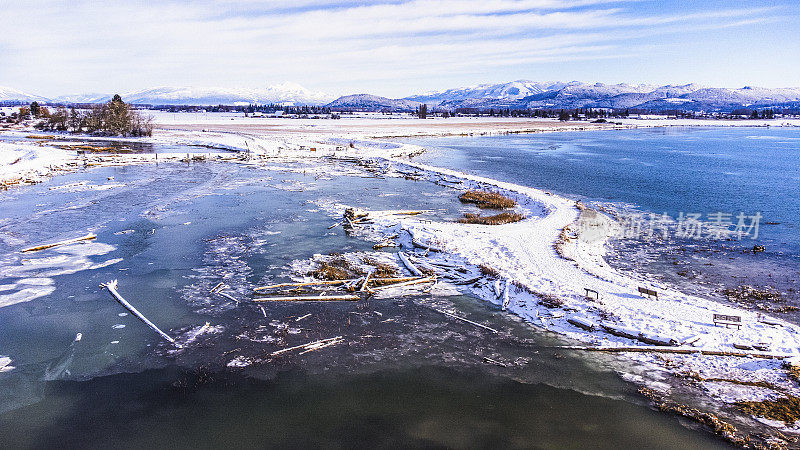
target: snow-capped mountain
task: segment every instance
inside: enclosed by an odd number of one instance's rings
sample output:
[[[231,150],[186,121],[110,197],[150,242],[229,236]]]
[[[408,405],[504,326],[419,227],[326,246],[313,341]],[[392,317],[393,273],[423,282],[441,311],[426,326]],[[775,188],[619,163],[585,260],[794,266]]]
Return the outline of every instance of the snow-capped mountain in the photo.
[[[311,91],[295,83],[287,83],[256,89],[172,87],[161,87],[122,94],[123,100],[136,104],[167,105],[222,105],[279,103],[301,105],[327,105],[336,109],[412,111],[424,103],[435,109],[473,108],[478,109],[554,109],[599,108],[659,110],[712,111],[729,112],[736,109],[777,107],[782,108],[800,108],[800,88],[765,88],[748,86],[736,89],[708,87],[694,84],[657,86],[642,84],[614,84],[571,82],[537,82],[526,80],[519,80],[506,83],[487,84],[414,95],[401,99],[392,99],[366,94],[348,95],[337,99],[325,93]],[[109,101],[113,94],[76,94],[47,98],[0,85],[0,102],[85,103],[100,103]]]
[[[493,84],[483,84],[470,87],[450,89],[443,91],[437,91],[406,97],[406,99],[434,105],[438,105],[444,102],[451,102],[455,101],[487,99],[517,100],[532,95],[563,88],[569,84],[561,82],[535,82],[527,80],[518,80],[507,83]]]
[[[8,87],[0,86],[0,102],[32,102],[34,101],[43,102],[48,100],[44,97],[27,93],[19,90]]]
[[[380,111],[384,110],[399,111],[412,111],[419,107],[422,103],[406,99],[393,99],[367,94],[356,94],[341,97],[326,105],[334,109],[343,110]]]
[[[67,104],[74,103],[102,103],[110,101],[113,95],[109,94],[95,93],[91,93],[87,94],[74,94],[62,95],[50,98],[50,102]]]
[[[295,83],[284,83],[260,89],[210,88],[176,87],[160,87],[121,95],[125,102],[137,104],[168,105],[232,105],[238,103],[258,104],[277,103],[292,103],[298,105],[319,105],[329,102],[335,97],[324,93],[311,91]]]
[[[572,82],[568,83],[536,83],[525,80],[494,85],[483,85],[471,88],[453,89],[444,92],[407,97],[414,100],[421,99],[427,103],[442,99],[436,106],[449,109],[460,108],[474,108],[483,109],[496,108],[529,109],[618,108],[638,108],[654,110],[676,109],[693,110],[728,111],[739,108],[753,107],[786,106],[797,107],[800,102],[800,88],[769,88],[747,87],[737,89],[711,88],[694,84],[657,86],[651,85],[613,84]]]

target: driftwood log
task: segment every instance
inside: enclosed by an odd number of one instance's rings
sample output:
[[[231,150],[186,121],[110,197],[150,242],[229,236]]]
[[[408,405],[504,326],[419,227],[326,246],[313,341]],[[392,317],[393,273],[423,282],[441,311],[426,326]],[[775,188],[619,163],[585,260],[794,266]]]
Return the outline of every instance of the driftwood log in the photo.
[[[179,348],[181,347],[176,341],[160,329],[152,322],[149,320],[133,306],[120,295],[117,290],[117,280],[113,280],[100,286],[107,289],[112,296],[129,311],[155,331],[163,338]]]
[[[81,237],[71,239],[48,244],[44,244],[23,249],[19,252],[24,253],[38,251],[47,249],[59,246],[71,244],[89,240],[97,239],[97,234],[90,233],[86,235]]]

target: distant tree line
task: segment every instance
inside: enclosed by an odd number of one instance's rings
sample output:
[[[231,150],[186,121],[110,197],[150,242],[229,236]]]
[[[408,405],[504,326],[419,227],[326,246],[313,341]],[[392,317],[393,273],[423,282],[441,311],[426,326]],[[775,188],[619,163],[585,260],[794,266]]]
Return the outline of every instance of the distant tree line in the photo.
[[[54,112],[50,112],[46,107],[41,106],[36,102],[30,103],[29,114],[35,118],[40,119],[36,126],[38,129],[50,131],[67,131],[77,133],[83,133],[124,136],[151,136],[153,127],[149,116],[145,116],[122,101],[120,95],[115,95],[108,103],[91,105],[88,110],[78,110],[74,108],[57,107]]]

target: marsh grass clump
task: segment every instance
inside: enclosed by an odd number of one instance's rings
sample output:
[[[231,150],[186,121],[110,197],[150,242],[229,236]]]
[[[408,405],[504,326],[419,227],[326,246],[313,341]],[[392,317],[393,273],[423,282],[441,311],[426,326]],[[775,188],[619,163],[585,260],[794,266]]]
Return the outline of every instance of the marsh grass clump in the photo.
[[[549,308],[559,308],[564,306],[564,301],[560,298],[554,295],[538,291],[517,280],[511,282],[518,292],[525,292],[538,298],[538,302],[539,304]]]
[[[508,197],[502,195],[496,192],[486,191],[469,190],[459,195],[459,200],[463,203],[470,203],[475,205],[482,209],[506,209],[515,207],[517,205],[516,201]]]
[[[398,270],[394,267],[388,264],[382,263],[370,257],[363,257],[362,262],[367,265],[374,267],[374,271],[372,276],[375,278],[391,278],[397,275]]]
[[[490,216],[482,216],[479,214],[465,213],[463,218],[458,219],[458,223],[471,224],[496,225],[518,222],[524,219],[526,217],[521,214],[513,212],[503,212],[498,214]]]
[[[538,293],[525,284],[517,280],[513,280],[515,281],[512,281],[512,285],[520,292],[525,292],[532,295],[538,295]]]
[[[788,425],[794,424],[800,417],[800,397],[789,395],[774,400],[754,401],[740,401],[735,404],[739,409],[748,414],[769,419],[782,421]]]
[[[489,266],[484,264],[480,264],[479,267],[480,273],[484,276],[488,276],[494,278],[499,278],[500,276],[499,272],[495,269]]]
[[[796,382],[800,383],[800,366],[784,361],[781,366],[787,371],[787,377],[795,381]]]
[[[540,304],[549,308],[558,308],[563,306],[563,301],[559,298],[553,295],[542,293],[538,293],[539,299],[539,304]]]
[[[355,278],[366,274],[363,270],[349,262],[344,257],[336,256],[329,259],[319,262],[317,266],[309,275],[319,279],[332,281],[337,280],[343,280]]]

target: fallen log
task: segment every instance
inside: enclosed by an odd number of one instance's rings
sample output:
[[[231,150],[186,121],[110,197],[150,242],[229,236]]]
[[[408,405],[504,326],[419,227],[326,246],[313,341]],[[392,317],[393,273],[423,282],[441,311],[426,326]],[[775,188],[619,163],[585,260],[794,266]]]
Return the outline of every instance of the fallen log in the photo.
[[[499,335],[499,331],[493,328],[487,326],[453,314],[449,313],[445,311],[434,308],[431,309],[447,316],[470,324],[492,332]]]
[[[373,275],[374,271],[372,271],[367,274],[360,289],[359,290],[363,292],[364,291],[368,289],[368,285],[370,277]]]
[[[57,242],[48,244],[45,244],[27,248],[20,250],[21,253],[31,252],[43,250],[59,246],[71,244],[89,240],[97,239],[97,235],[93,233],[90,233],[84,236],[72,239]]]
[[[579,328],[589,331],[593,331],[597,328],[595,324],[591,321],[587,319],[580,317],[572,317],[567,319],[567,322]]]
[[[502,367],[508,367],[508,365],[502,362],[492,359],[488,357],[485,357],[483,358],[484,362],[496,365]]]
[[[306,349],[311,346],[321,345],[326,344],[330,342],[335,342],[337,343],[342,342],[343,338],[342,336],[336,336],[336,337],[324,339],[303,344],[296,346],[283,349],[272,352],[270,356],[275,356],[291,351],[299,349]]]
[[[226,293],[221,291],[219,291],[216,293],[231,300],[238,304],[239,302],[237,299]]]
[[[339,338],[340,339],[335,339],[328,342],[321,343],[308,345],[306,346],[306,350],[299,353],[299,355],[303,355],[307,353],[338,344],[343,342],[343,339]]]
[[[427,251],[425,252],[434,252],[441,253],[443,252],[440,248],[432,246],[428,244],[425,244],[419,241],[415,238],[412,238],[412,243],[413,247],[423,249]]]
[[[455,284],[459,285],[463,285],[475,283],[483,278],[482,276],[478,276],[471,278],[467,279],[462,277],[461,280],[456,281]]]
[[[161,330],[121,296],[117,290],[117,280],[113,280],[100,286],[107,289],[112,296],[129,311],[155,331],[162,337],[180,349],[181,345],[175,342],[175,340]]]
[[[320,285],[333,285],[344,284],[348,282],[355,281],[353,280],[319,280],[315,281],[307,282],[302,282],[284,283],[265,286],[253,288],[254,292],[273,289],[288,287],[298,287]]]
[[[345,283],[345,289],[349,291],[349,290],[353,289],[363,281],[364,277],[359,277],[358,279],[352,280],[349,281]]]
[[[425,276],[409,259],[404,252],[398,252],[398,256],[405,267],[413,274],[420,277]]]
[[[419,277],[409,281],[405,282],[387,285],[374,288],[375,291],[385,290],[388,289],[407,286],[424,283],[431,282],[436,282],[436,276],[423,277]]]
[[[372,278],[370,282],[376,285],[378,284],[385,285],[404,282],[419,279],[419,277],[398,277],[396,278]]]
[[[360,297],[356,295],[334,295],[330,296],[306,296],[284,297],[276,297],[260,298],[252,300],[255,302],[282,301],[355,301],[360,299]]]

